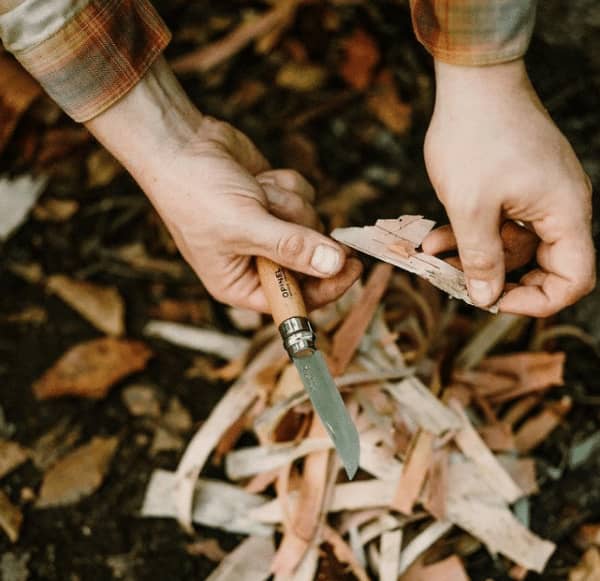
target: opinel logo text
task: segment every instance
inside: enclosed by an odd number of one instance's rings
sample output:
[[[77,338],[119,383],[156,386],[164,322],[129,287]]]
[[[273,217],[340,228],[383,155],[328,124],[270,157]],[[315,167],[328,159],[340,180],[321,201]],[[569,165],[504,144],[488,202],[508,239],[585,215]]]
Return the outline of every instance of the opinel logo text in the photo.
[[[287,298],[291,296],[291,293],[287,283],[285,275],[281,268],[276,270],[275,274],[280,291],[282,297]]]

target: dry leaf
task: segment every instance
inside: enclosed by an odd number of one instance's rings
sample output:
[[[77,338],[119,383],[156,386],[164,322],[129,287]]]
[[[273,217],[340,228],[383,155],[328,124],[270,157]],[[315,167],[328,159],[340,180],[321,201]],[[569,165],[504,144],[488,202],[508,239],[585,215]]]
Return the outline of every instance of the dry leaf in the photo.
[[[118,336],[124,334],[124,314],[125,308],[123,299],[115,288],[102,286],[85,281],[75,280],[63,275],[52,275],[47,280],[47,288],[58,296],[99,330],[110,335]]]
[[[170,260],[155,258],[148,255],[146,250],[142,243],[137,242],[121,247],[115,253],[117,258],[128,264],[137,270],[167,275],[175,279],[183,278],[187,268],[182,263]]]
[[[352,35],[343,41],[343,46],[345,54],[343,63],[340,68],[340,74],[347,84],[358,90],[364,90],[370,85],[373,73],[376,66],[380,59],[380,55],[378,47],[375,40],[363,28],[357,28]]]
[[[139,384],[135,384],[126,387],[122,392],[122,399],[130,414],[134,416],[144,416],[157,418],[161,415],[160,403],[157,396],[156,390],[152,385]]]
[[[122,165],[103,147],[94,151],[87,157],[86,164],[88,174],[87,185],[88,188],[93,188],[107,186],[120,174],[124,172]]]
[[[24,463],[30,456],[29,451],[22,447],[19,443],[2,439],[0,439],[0,479]]]
[[[95,492],[102,484],[118,445],[118,437],[95,437],[88,443],[78,448],[60,460],[45,473],[36,507],[41,508],[70,505]]]
[[[15,543],[18,539],[23,517],[20,509],[13,504],[5,493],[0,489],[0,527],[5,531],[11,542]]]
[[[402,101],[399,96],[396,89],[391,72],[387,69],[379,75],[376,85],[372,94],[368,97],[367,102],[368,109],[391,131],[400,135],[405,134],[411,126],[412,118],[412,108],[409,104]]]
[[[323,86],[327,79],[327,70],[321,66],[308,63],[302,63],[288,62],[281,67],[277,74],[275,82],[280,87],[300,92],[315,91]]]
[[[569,575],[569,581],[600,581],[600,551],[595,546],[586,551],[578,565],[572,569]]]
[[[202,556],[214,562],[220,562],[227,554],[220,546],[216,539],[208,538],[210,539],[202,539],[186,545],[186,552],[192,556]]]
[[[0,56],[0,155],[8,143],[20,118],[38,96],[42,94],[41,86],[37,82],[12,56],[3,52]]]
[[[113,385],[126,376],[143,369],[152,355],[151,351],[141,342],[107,337],[85,342],[73,347],[62,356],[33,386],[34,393],[39,400],[70,395],[95,399],[103,398]]]
[[[79,204],[76,200],[52,198],[47,198],[36,205],[33,210],[33,215],[35,219],[39,221],[58,222],[58,223],[67,221],[76,213],[79,208]]]

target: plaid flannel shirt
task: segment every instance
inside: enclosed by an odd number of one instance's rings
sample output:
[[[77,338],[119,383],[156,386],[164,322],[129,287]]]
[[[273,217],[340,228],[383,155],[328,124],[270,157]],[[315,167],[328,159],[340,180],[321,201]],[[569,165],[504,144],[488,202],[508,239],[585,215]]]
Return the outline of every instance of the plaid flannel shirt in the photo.
[[[170,41],[170,33],[149,0],[0,0],[0,38],[4,45],[41,84],[50,96],[76,121],[87,121],[108,108],[132,88]],[[528,45],[535,16],[535,0],[410,0],[414,29],[418,38],[435,58],[457,64],[484,65],[512,60],[523,55]]]

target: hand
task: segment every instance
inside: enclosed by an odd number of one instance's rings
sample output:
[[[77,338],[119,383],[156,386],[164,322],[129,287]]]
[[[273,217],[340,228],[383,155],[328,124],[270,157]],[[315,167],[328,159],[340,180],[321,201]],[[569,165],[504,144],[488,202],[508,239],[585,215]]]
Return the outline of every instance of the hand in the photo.
[[[337,298],[360,276],[361,264],[357,259],[347,259],[342,247],[317,231],[319,220],[312,206],[315,191],[298,173],[288,170],[270,170],[268,164],[249,139],[229,125],[201,115],[189,102],[164,62],[159,62],[122,101],[87,125],[125,165],[148,196],[165,222],[182,254],[214,297],[228,304],[268,312],[269,308],[256,271],[253,256],[265,256],[284,266],[309,276],[302,281],[308,308],[320,306]]]
[[[573,303],[593,289],[595,284],[595,264],[591,230],[591,186],[572,148],[547,114],[530,84],[522,60],[488,67],[463,67],[436,62],[437,92],[435,109],[425,142],[425,158],[431,181],[449,216],[471,297],[476,304],[487,306],[496,301],[504,289],[505,266],[500,229],[505,220],[520,220],[541,239],[536,252],[539,267],[527,273],[516,287],[510,288],[500,301],[500,311],[543,317],[548,316]],[[435,253],[451,248],[454,237],[434,231],[423,242],[425,252]]]

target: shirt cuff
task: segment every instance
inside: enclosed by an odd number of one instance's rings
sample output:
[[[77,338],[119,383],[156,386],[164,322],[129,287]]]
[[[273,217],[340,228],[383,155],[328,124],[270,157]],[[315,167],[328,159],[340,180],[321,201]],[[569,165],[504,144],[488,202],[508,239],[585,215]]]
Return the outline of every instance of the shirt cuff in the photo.
[[[416,36],[434,58],[453,64],[475,66],[491,65],[518,59],[524,55],[528,48],[535,21],[536,0],[410,0],[413,25]]]
[[[100,114],[121,98],[135,85],[170,41],[170,32],[149,0],[69,0],[70,11],[49,12],[43,27],[35,23],[35,10],[43,10],[43,6],[60,4],[43,0],[22,0],[13,11],[1,11],[2,4],[17,0],[0,0],[0,32],[6,47],[37,80],[62,109],[76,121],[85,122]],[[42,31],[52,30],[53,25],[56,29],[47,36]]]

